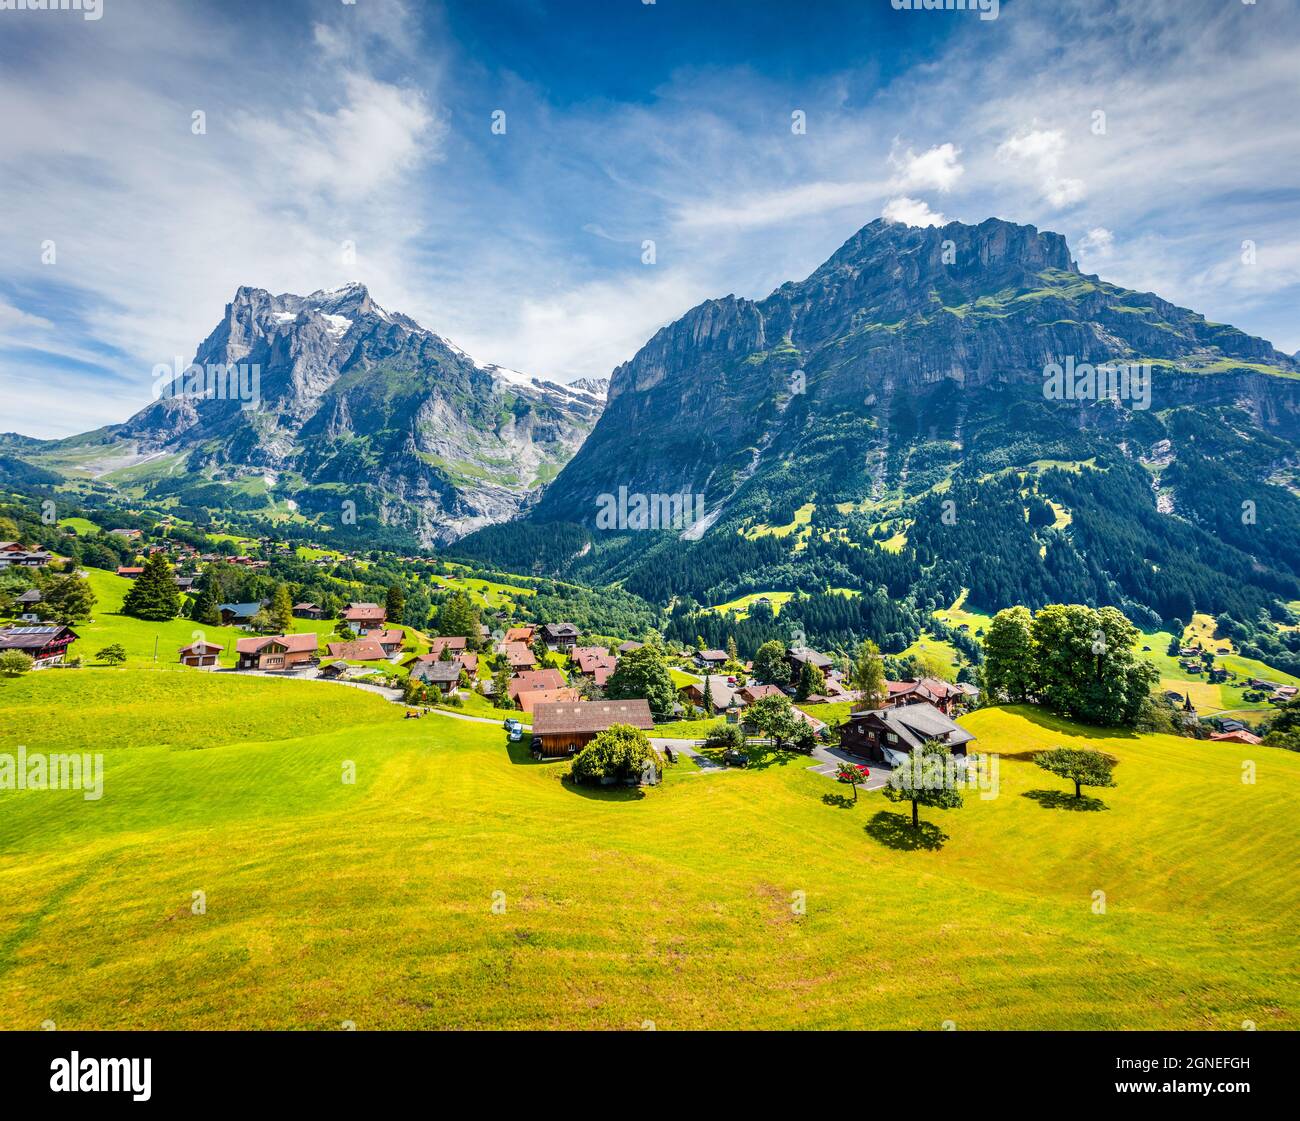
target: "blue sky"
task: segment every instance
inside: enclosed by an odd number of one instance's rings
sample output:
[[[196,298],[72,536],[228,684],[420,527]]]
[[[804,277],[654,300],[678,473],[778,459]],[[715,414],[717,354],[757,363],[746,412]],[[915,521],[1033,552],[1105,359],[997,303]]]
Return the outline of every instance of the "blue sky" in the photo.
[[[1289,353],[1300,347],[1300,2],[1004,0],[994,21],[966,12],[894,10],[889,0],[668,0],[404,2],[400,0],[281,0],[277,3],[105,0],[99,21],[72,12],[0,11],[0,151],[6,215],[0,226],[0,431],[59,436],[122,420],[149,401],[155,364],[189,359],[240,284],[304,293],[359,278],[383,306],[406,312],[484,360],[559,379],[606,375],[660,327],[703,299],[733,293],[756,298],[812,270],[863,224],[882,215],[914,223],[1001,217],[1065,233],[1084,270],[1164,297],[1267,338]],[[505,112],[505,134],[491,131],[495,111]],[[1242,261],[1242,242],[1255,243],[1254,264]],[[794,111],[805,114],[806,132],[791,130]]]

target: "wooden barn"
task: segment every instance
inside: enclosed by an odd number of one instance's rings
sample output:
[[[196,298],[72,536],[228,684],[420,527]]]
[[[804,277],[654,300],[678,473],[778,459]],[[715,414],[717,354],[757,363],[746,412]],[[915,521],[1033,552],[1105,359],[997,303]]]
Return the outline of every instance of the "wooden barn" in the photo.
[[[653,721],[648,702],[643,699],[630,700],[558,703],[543,703],[536,705],[533,715],[532,730],[533,749],[548,757],[561,757],[577,753],[598,734],[617,724],[624,724],[647,731],[653,729]]]

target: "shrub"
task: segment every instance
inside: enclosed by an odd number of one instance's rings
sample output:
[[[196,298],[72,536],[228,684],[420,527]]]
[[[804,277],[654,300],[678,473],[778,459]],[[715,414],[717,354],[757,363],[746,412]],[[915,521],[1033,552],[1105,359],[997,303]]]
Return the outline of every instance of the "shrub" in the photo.
[[[18,650],[7,650],[0,654],[0,676],[15,677],[29,672],[34,664],[34,659],[23,652]]]
[[[711,730],[705,740],[705,748],[724,750],[739,750],[745,746],[745,736],[740,726],[733,724],[723,724]]]
[[[616,725],[598,735],[574,758],[570,773],[574,780],[580,782],[587,781],[639,779],[647,764],[653,761],[657,767],[657,756],[644,732],[628,725]]]

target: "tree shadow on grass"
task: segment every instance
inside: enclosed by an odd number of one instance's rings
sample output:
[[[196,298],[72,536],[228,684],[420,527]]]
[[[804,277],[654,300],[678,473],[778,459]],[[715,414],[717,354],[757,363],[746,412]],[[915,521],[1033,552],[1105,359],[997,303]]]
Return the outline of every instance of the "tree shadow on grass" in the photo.
[[[1058,790],[1040,789],[1023,792],[1022,796],[1034,801],[1045,809],[1064,810],[1079,812],[1094,812],[1108,810],[1107,806],[1101,799],[1090,796],[1075,797],[1072,793]]]
[[[856,803],[851,797],[838,793],[826,793],[822,795],[822,802],[827,805],[843,809],[852,809]]]
[[[939,850],[950,836],[932,822],[922,820],[916,828],[912,826],[910,816],[883,811],[878,811],[864,828],[867,834],[883,845],[900,851]]]
[[[622,803],[638,801],[646,797],[644,788],[637,786],[626,786],[619,784],[607,786],[588,783],[579,783],[566,779],[561,783],[567,791],[592,800],[611,803]]]

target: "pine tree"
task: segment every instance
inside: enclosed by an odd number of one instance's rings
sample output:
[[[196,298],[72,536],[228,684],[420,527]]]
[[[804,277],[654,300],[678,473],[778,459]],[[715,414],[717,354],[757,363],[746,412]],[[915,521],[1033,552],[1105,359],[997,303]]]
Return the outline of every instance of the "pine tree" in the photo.
[[[123,600],[122,613],[138,618],[153,621],[163,621],[176,618],[180,609],[180,597],[171,568],[164,554],[156,553],[147,560],[142,573],[136,578]]]
[[[278,633],[285,634],[291,630],[293,617],[292,612],[292,601],[286,584],[281,583],[276,586],[269,611],[274,630]]]
[[[395,624],[402,622],[405,609],[405,593],[400,583],[394,583],[388,587],[386,598],[386,618],[390,623]]]

